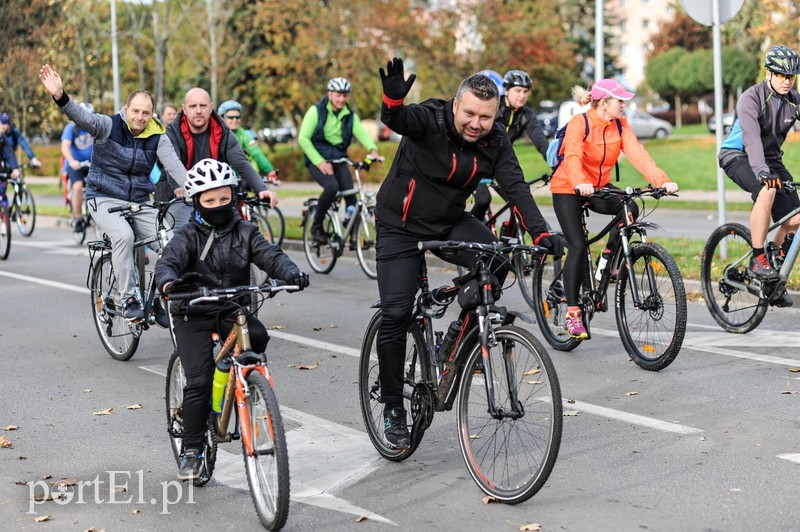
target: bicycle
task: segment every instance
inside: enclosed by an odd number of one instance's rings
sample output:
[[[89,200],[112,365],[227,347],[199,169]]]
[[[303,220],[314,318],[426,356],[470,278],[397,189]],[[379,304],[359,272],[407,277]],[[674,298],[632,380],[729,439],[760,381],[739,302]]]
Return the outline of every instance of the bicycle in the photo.
[[[608,311],[607,292],[615,274],[617,275],[614,305],[617,327],[625,349],[635,363],[643,369],[657,371],[669,366],[679,353],[685,335],[687,316],[686,294],[680,271],[674,259],[665,248],[647,240],[647,229],[661,229],[658,225],[645,221],[646,215],[643,208],[639,220],[633,221],[629,208],[634,201],[640,201],[644,207],[644,197],[651,197],[657,200],[670,194],[663,188],[628,188],[624,191],[612,188],[597,188],[594,194],[601,197],[618,196],[624,208],[598,235],[590,239],[586,223],[589,212],[588,203],[584,205],[581,222],[584,231],[588,256],[580,298],[586,330],[591,338],[590,323],[595,313]],[[565,328],[567,305],[561,267],[563,259],[549,260],[549,256],[542,256],[535,262],[532,277],[535,304],[533,308],[539,328],[548,344],[559,351],[572,351],[583,341],[571,337]],[[615,225],[620,228],[619,242],[613,247],[608,263],[597,280],[590,249],[591,244],[600,241]]]
[[[255,196],[251,196],[244,192],[237,192],[237,209],[244,220],[256,224],[260,232],[269,242],[281,246],[282,236],[275,232],[283,230],[283,215],[277,207],[272,207],[268,201]],[[269,276],[254,264],[250,265],[250,284],[261,284]],[[258,294],[253,293],[251,300],[250,312],[257,316],[259,305]],[[272,222],[268,213],[275,211],[278,214]]]
[[[449,411],[458,397],[457,422],[461,453],[470,475],[482,491],[502,503],[515,504],[529,499],[544,485],[554,466],[560,446],[562,427],[562,399],[556,371],[545,349],[531,333],[513,324],[518,317],[529,320],[524,314],[495,306],[488,259],[497,256],[506,259],[509,253],[542,253],[543,249],[536,246],[437,241],[419,243],[420,249],[457,253],[472,252],[479,256],[476,264],[467,275],[453,279],[453,285],[431,289],[428,284],[427,267],[423,255],[418,282],[419,292],[408,333],[408,343],[404,366],[404,407],[411,415],[411,445],[407,450],[395,449],[385,442],[376,339],[380,329],[381,311],[377,311],[367,327],[361,349],[359,368],[359,383],[361,412],[371,441],[381,456],[393,461],[402,461],[415,453],[436,411]],[[458,319],[450,324],[447,335],[434,331],[433,320],[443,317],[448,307],[457,297],[462,308]]]
[[[360,170],[368,171],[372,163],[367,161],[357,162],[345,158],[328,161],[332,164],[346,164],[354,169],[355,179],[355,188],[338,192],[335,199],[323,220],[323,230],[327,237],[325,243],[320,243],[315,240],[311,230],[319,198],[312,198],[305,201],[302,213],[303,237],[303,246],[306,258],[314,271],[321,274],[330,273],[339,257],[343,254],[345,243],[349,241],[350,250],[356,251],[360,267],[369,278],[378,279],[375,258],[376,249],[375,202],[375,193],[364,191],[360,175]],[[356,195],[355,210],[340,223],[338,211],[343,198]],[[381,156],[374,161],[380,162],[384,160]]]
[[[780,274],[773,280],[761,280],[749,273],[749,264],[752,257],[752,241],[749,228],[737,223],[728,223],[719,227],[711,234],[704,247],[701,265],[701,287],[706,304],[713,318],[724,330],[734,333],[746,333],[754,329],[762,322],[770,305],[781,297],[800,250],[800,239],[794,237],[787,249],[778,250],[771,241],[766,245],[766,253],[771,265]],[[769,226],[770,232],[800,213],[800,206]],[[781,185],[792,191],[800,186],[800,182],[785,181]]]
[[[70,224],[74,229],[78,221],[83,222],[81,231],[73,231],[73,237],[77,245],[81,245],[84,243],[89,227],[94,225],[90,213],[88,205],[88,199],[84,192],[80,218],[76,218],[72,212],[71,201],[72,190],[69,181],[67,172],[65,170],[61,175],[62,184],[63,188],[65,205],[70,209]],[[92,165],[90,160],[79,162],[81,169],[88,168]],[[98,234],[97,228],[95,229],[96,237],[102,239],[102,235]],[[62,155],[62,165],[64,163]]]
[[[10,254],[11,236],[11,224],[7,206],[0,204],[0,260],[6,260]]]
[[[237,297],[249,300],[252,293],[270,297],[284,290],[298,290],[296,285],[286,285],[281,281],[273,280],[265,284],[218,289],[203,288],[192,292],[168,294],[169,301],[188,300],[190,305],[202,301],[226,301],[236,305],[233,328],[223,343],[217,334],[214,339],[220,346],[214,358],[215,365],[231,364],[228,383],[223,394],[221,413],[211,412],[204,440],[203,458],[199,477],[192,482],[198,486],[205,485],[213,475],[218,443],[241,439],[247,479],[255,509],[263,526],[269,530],[277,530],[284,526],[288,516],[290,488],[288,453],[283,422],[265,354],[252,352],[245,305],[236,304]],[[168,428],[175,460],[180,464],[181,442],[183,433],[182,414],[183,392],[186,380],[177,350],[172,355],[168,364],[166,387],[166,408]],[[235,403],[236,407],[233,432],[228,430]]]
[[[517,213],[513,209],[513,204],[508,201],[496,212],[492,212],[491,203],[482,222],[499,237],[504,237],[516,238],[519,244],[527,245],[531,243],[530,235],[525,231]],[[533,270],[533,256],[520,253],[514,257],[513,268],[523,297],[532,309],[534,305],[533,292],[531,274]],[[529,186],[538,185],[536,189],[546,186],[550,183],[551,174],[545,173],[539,177],[525,181]],[[505,199],[499,186],[492,178],[480,181],[495,190],[498,196]],[[459,275],[463,275],[466,271],[462,266],[458,266]],[[501,218],[508,211],[508,219],[501,222]],[[551,228],[547,223],[548,232]]]
[[[30,237],[34,230],[36,222],[36,208],[34,196],[27,186],[24,180],[24,170],[30,167],[28,163],[19,167],[19,177],[15,179],[11,177],[11,172],[6,172],[0,173],[0,180],[7,180],[14,195],[8,200],[8,215],[12,223],[16,222],[19,233],[23,236]]]
[[[87,286],[90,292],[93,319],[102,344],[113,359],[123,361],[129,360],[137,350],[141,334],[155,324],[155,309],[157,288],[155,284],[153,267],[156,261],[151,261],[150,270],[145,267],[145,246],[158,240],[162,251],[170,238],[165,220],[170,206],[184,198],[176,198],[168,202],[147,202],[140,204],[133,203],[108,209],[110,213],[119,212],[130,221],[132,215],[144,208],[157,209],[156,230],[154,235],[134,241],[135,256],[143,302],[143,308],[146,318],[135,321],[124,319],[123,308],[124,301],[119,289],[112,262],[112,245],[109,237],[104,234],[102,240],[88,242],[90,262],[87,278]],[[172,323],[172,315],[167,312],[170,322],[170,334],[174,346],[175,341]]]

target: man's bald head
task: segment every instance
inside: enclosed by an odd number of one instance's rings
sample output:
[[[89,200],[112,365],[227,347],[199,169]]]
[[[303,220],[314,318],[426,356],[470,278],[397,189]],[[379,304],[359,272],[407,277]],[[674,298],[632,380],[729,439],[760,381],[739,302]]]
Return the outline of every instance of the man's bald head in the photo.
[[[186,92],[182,106],[182,109],[187,119],[191,133],[201,133],[207,130],[213,106],[210,95],[207,91],[199,87],[195,87]]]

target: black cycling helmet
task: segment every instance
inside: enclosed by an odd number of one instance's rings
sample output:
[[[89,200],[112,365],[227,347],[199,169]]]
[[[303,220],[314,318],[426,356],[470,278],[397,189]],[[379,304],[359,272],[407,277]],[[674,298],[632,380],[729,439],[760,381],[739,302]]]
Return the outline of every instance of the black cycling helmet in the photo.
[[[526,72],[519,70],[509,70],[505,75],[503,79],[503,85],[506,90],[517,86],[529,89],[532,87],[532,79]]]
[[[795,75],[800,74],[800,58],[794,50],[782,45],[776,45],[771,47],[766,54],[764,66],[773,73],[777,73],[785,75]]]

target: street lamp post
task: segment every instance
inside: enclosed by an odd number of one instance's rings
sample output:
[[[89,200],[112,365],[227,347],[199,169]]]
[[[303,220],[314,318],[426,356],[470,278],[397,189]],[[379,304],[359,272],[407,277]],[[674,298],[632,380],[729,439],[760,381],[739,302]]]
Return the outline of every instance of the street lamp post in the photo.
[[[114,112],[116,113],[120,107],[120,94],[119,73],[118,56],[117,33],[116,4],[116,0],[110,0],[111,4],[111,27],[112,55],[113,90],[114,96]]]

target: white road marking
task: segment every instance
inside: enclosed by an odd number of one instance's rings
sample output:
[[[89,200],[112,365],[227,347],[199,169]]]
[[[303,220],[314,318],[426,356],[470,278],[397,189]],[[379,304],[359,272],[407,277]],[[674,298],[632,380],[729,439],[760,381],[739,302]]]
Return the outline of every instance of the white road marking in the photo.
[[[796,463],[800,464],[800,453],[785,453],[783,454],[777,455],[777,458],[783,459]]]
[[[576,401],[568,403],[568,399],[563,399],[563,405],[571,410],[578,410],[583,412],[613,419],[658,430],[685,435],[696,434],[704,432],[703,430],[675,423],[660,420],[609,408],[580,401]]]
[[[369,519],[397,526],[391,520],[334,496],[330,492],[349,485],[378,468],[383,461],[377,454],[365,433],[282,405],[281,412],[285,422],[291,422],[286,435],[290,458],[291,486],[291,499],[302,503],[360,516],[365,514]],[[218,482],[238,489],[249,490],[241,455],[219,450],[214,478]],[[166,378],[166,365],[151,365],[138,368]]]
[[[287,341],[327,351],[346,355],[358,358],[360,357],[360,350],[309,338],[275,330],[270,329],[268,332],[271,337],[278,338]]]
[[[40,278],[23,275],[5,271],[0,271],[0,276],[2,276],[10,278],[60,289],[85,294],[90,294],[88,288],[76,286]]]
[[[45,254],[51,254],[75,256],[89,256],[88,248],[84,245],[79,246],[74,243],[70,243],[63,241],[33,241],[16,239],[13,243],[14,247],[18,245],[24,247],[43,249]]]

